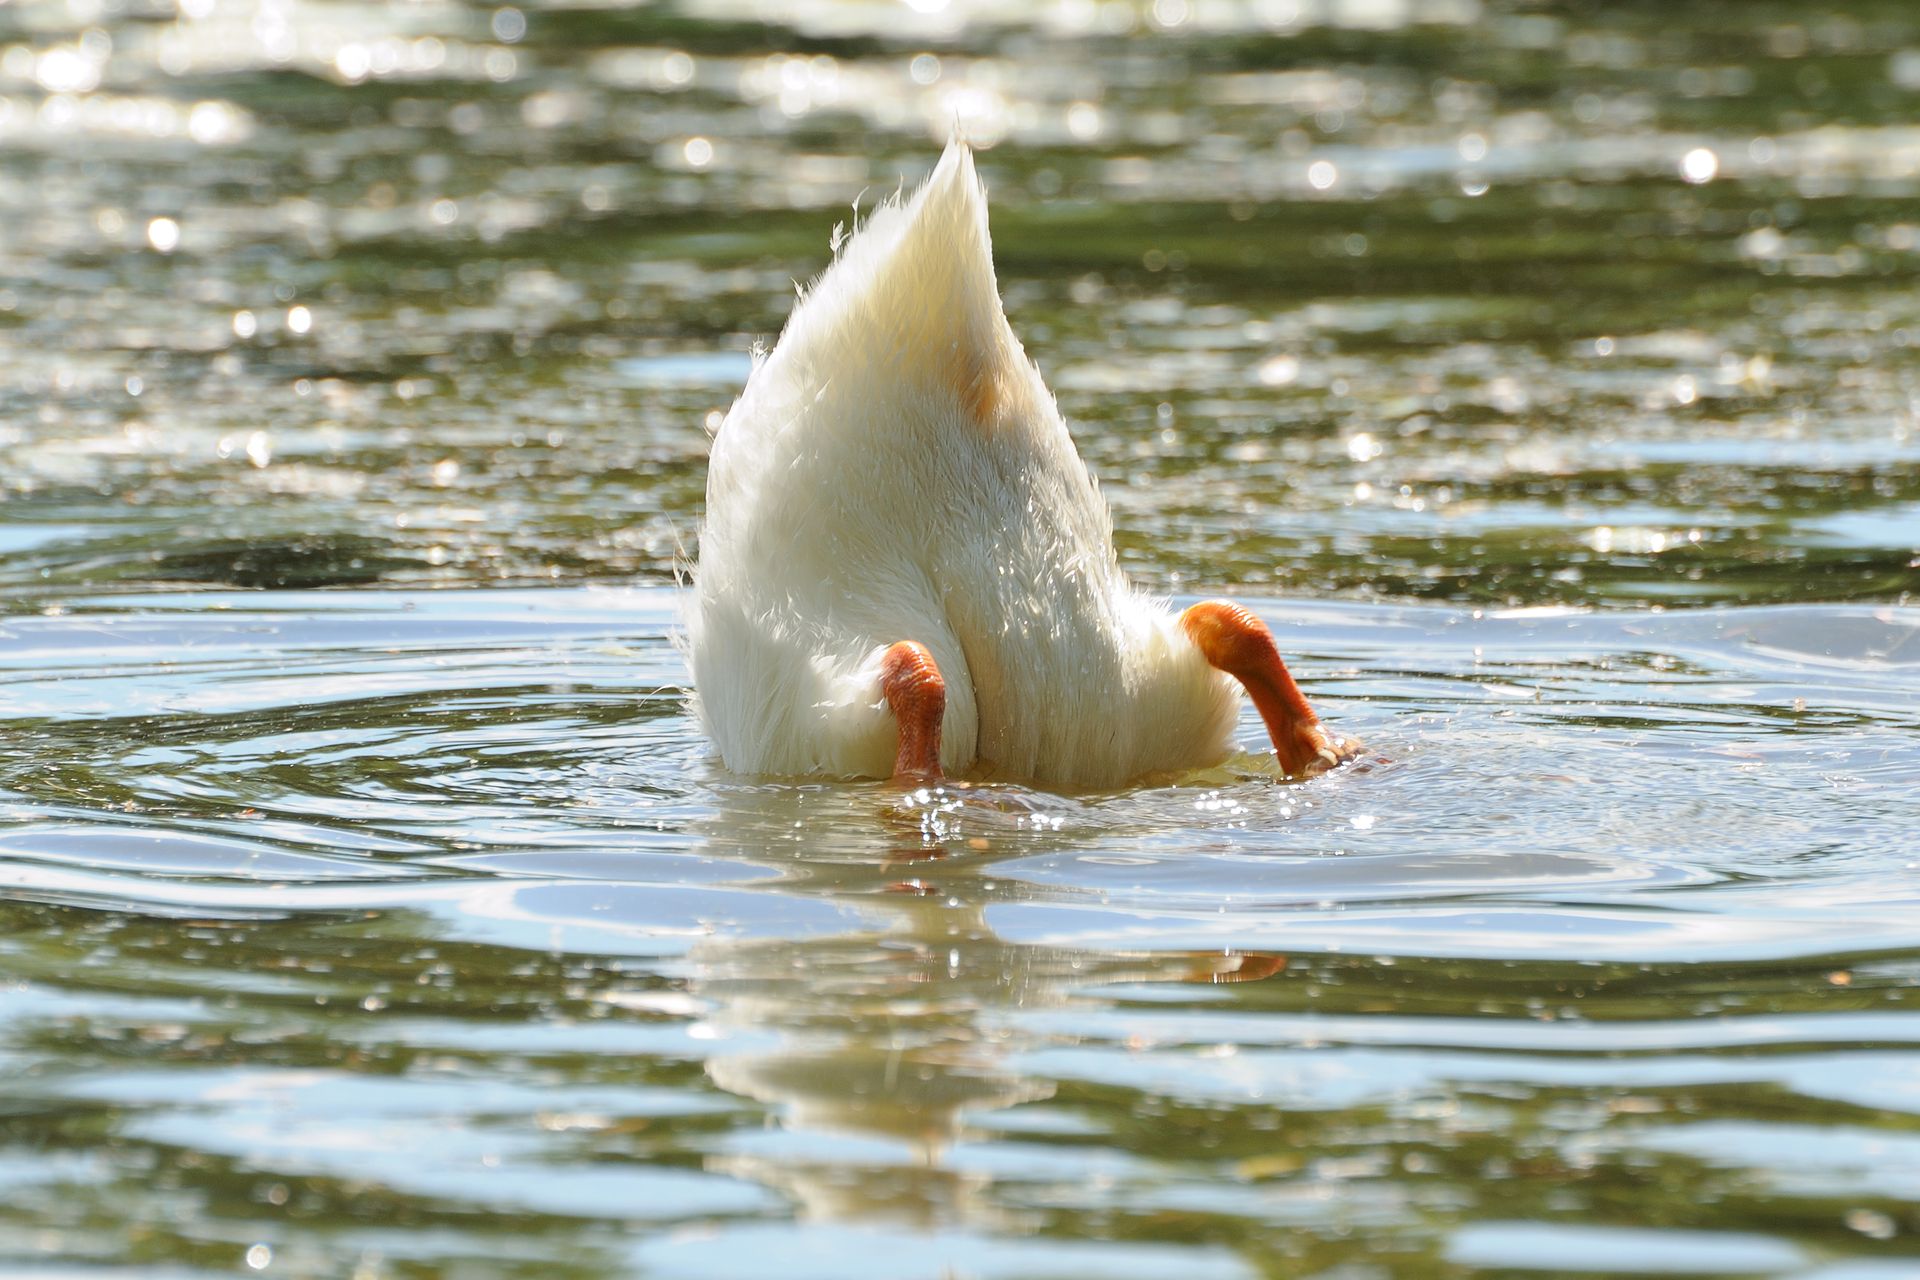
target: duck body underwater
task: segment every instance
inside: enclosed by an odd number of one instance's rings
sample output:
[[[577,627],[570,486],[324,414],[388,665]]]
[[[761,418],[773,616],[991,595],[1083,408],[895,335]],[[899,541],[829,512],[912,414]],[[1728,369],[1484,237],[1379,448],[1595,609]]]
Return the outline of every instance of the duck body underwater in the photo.
[[[742,774],[923,779],[957,775],[1075,789],[1111,788],[1148,774],[1212,766],[1232,753],[1240,684],[1254,697],[1287,774],[1316,772],[1349,757],[1355,747],[1322,727],[1286,670],[1266,627],[1240,606],[1211,600],[1180,613],[1128,584],[1113,551],[1111,516],[1048,391],[1008,324],[996,289],[984,193],[967,146],[955,141],[916,193],[876,209],[797,304],[775,348],[759,363],[714,438],[687,638],[697,713],[727,768]]]

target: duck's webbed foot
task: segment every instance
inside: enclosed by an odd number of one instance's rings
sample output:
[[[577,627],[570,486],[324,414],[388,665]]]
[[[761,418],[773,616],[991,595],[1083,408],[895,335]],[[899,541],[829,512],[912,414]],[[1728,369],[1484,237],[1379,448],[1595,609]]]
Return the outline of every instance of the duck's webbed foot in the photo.
[[[943,779],[939,751],[946,696],[945,682],[928,648],[916,642],[903,640],[886,649],[881,666],[881,691],[898,724],[898,747],[894,771],[895,780],[923,781]]]
[[[1307,776],[1333,767],[1358,754],[1360,742],[1329,732],[1321,723],[1287,670],[1268,627],[1246,608],[1228,601],[1213,600],[1194,605],[1181,614],[1181,625],[1210,665],[1237,678],[1245,686],[1268,729],[1279,763],[1289,776]]]

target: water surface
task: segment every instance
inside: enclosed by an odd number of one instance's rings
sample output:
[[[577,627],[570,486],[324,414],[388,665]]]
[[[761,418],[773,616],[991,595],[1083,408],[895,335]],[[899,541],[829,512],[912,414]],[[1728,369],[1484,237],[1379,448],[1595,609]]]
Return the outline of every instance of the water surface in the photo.
[[[1911,1274],[1920,1227],[1920,404],[1920,19],[1907,4],[1693,6],[1228,2],[503,7],[72,0],[0,7],[0,1261],[57,1275],[1107,1277]],[[708,435],[839,223],[927,170],[956,118],[981,147],[1006,304],[1111,499],[1128,570],[1174,597],[1234,593],[1266,615],[1322,711],[1375,747],[1369,762],[1302,785],[1276,784],[1249,712],[1243,753],[1217,770],[1113,794],[770,783],[722,774],[685,711],[673,582],[694,553]]]

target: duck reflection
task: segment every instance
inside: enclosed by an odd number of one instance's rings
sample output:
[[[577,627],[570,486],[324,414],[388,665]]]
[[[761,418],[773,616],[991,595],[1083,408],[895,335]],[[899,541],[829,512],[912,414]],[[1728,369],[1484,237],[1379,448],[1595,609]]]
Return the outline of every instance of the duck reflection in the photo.
[[[711,851],[770,865],[768,844],[791,844],[796,831],[864,832],[855,845],[831,850],[801,848],[777,863],[791,890],[856,906],[874,922],[870,933],[777,941],[713,938],[693,951],[693,987],[713,1006],[713,1026],[754,1046],[710,1057],[706,1074],[721,1089],[777,1107],[777,1130],[710,1159],[708,1167],[765,1184],[788,1195],[818,1220],[882,1219],[927,1226],[961,1223],[1010,1229],[1009,1211],[984,1197],[990,1174],[953,1165],[952,1152],[973,1133],[1026,1126],[988,1115],[1052,1097],[1053,1084],[1018,1071],[1018,1054],[1050,1040],[1031,1015],[1087,997],[1088,988],[1130,982],[1235,982],[1271,976],[1285,966],[1283,957],[1230,952],[1172,953],[1099,952],[1004,941],[987,921],[992,904],[1032,897],[1033,886],[995,873],[1024,854],[1072,847],[1079,804],[1014,788],[943,788],[904,793],[878,788],[742,788],[720,812],[707,833]],[[868,808],[867,821],[816,822],[824,809]],[[1071,1122],[1054,1117],[1036,1122],[1047,1133]]]

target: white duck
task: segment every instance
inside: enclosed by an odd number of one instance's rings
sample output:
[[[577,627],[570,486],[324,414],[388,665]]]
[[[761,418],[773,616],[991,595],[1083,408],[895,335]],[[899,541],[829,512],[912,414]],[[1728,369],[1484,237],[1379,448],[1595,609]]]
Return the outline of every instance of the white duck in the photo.
[[[1110,515],[1041,378],[1008,325],[996,290],[983,189],[966,145],[954,142],[916,194],[876,209],[794,310],[775,349],[756,367],[713,442],[688,639],[697,711],[728,769],[745,774],[924,778],[958,774],[1073,788],[1110,788],[1149,773],[1212,766],[1232,752],[1239,680],[1252,696],[1288,775],[1336,765],[1355,747],[1324,729],[1286,670],[1267,627],[1241,606],[1213,600],[1177,613],[1128,584],[1113,553]]]

